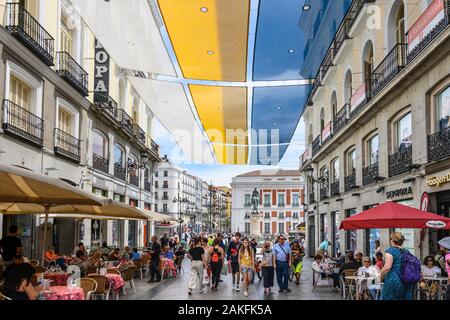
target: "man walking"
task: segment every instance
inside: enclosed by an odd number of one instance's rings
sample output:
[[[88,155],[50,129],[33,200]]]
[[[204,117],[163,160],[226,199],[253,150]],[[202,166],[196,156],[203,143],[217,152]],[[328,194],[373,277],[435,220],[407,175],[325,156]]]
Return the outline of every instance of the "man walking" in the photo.
[[[155,274],[156,276],[156,280],[157,282],[161,281],[160,266],[160,259],[161,247],[157,240],[157,236],[152,236],[151,239],[151,245],[150,249],[151,255],[151,262],[150,273],[151,277],[148,283],[151,283],[155,281]]]
[[[15,225],[11,225],[9,228],[9,232],[7,236],[3,237],[0,241],[0,247],[3,253],[3,261],[6,267],[7,266],[13,263],[13,259],[16,254],[22,254],[22,244],[20,238],[18,238],[19,228]]]
[[[284,291],[290,292],[291,291],[288,287],[288,283],[290,262],[290,257],[291,249],[288,243],[286,243],[284,235],[279,235],[277,243],[273,247],[273,253],[276,259],[276,267],[277,281],[279,288],[280,293]]]
[[[235,289],[237,293],[238,292],[240,291],[239,284],[240,284],[240,280],[239,263],[238,254],[240,246],[240,241],[241,235],[238,231],[235,235],[234,240],[230,242],[229,247],[228,245],[227,258],[228,260],[231,265],[232,275],[232,289]]]

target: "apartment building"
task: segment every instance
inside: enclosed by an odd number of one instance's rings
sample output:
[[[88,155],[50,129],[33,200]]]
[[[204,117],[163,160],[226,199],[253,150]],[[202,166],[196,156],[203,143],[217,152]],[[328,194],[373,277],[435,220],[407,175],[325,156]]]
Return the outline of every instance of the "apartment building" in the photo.
[[[303,179],[297,170],[290,170],[276,169],[274,170],[259,170],[246,173],[237,176],[232,179],[232,197],[231,228],[232,232],[241,232],[255,236],[265,236],[263,237],[275,236],[279,234],[286,234],[295,229],[298,224],[304,221],[304,211],[303,207],[304,193],[304,186]],[[252,204],[251,200],[254,189],[258,190],[260,197],[259,212],[258,216],[252,215]]]
[[[331,240],[334,252],[356,249],[371,257],[374,253],[374,240],[380,240],[382,248],[389,247],[389,230],[375,229],[352,231],[338,230],[341,220],[386,201],[395,201],[449,217],[450,187],[448,176],[450,165],[449,131],[450,103],[450,27],[450,0],[421,0],[412,2],[400,0],[354,0],[324,57],[304,111],[306,150],[300,157],[300,168],[307,183],[307,222],[309,254],[313,255],[320,242],[325,239]],[[449,235],[447,231],[431,229],[422,234],[420,230],[399,229],[406,237],[405,247],[419,256],[436,253],[438,239]]]
[[[67,0],[21,0],[13,1],[1,0],[0,5],[0,41],[1,45],[0,74],[2,102],[0,140],[0,162],[23,167],[34,171],[63,179],[69,183],[102,196],[142,208],[150,209],[152,202],[152,181],[153,171],[159,161],[159,147],[151,138],[152,112],[133,88],[127,78],[131,71],[121,69],[110,59],[108,68],[109,94],[108,103],[96,103],[94,98],[95,36]],[[58,252],[70,253],[75,242],[82,241],[89,248],[97,245],[104,241],[113,246],[145,246],[152,229],[151,223],[124,220],[104,221],[52,219],[48,237]],[[0,230],[5,233],[10,224],[18,224],[21,229],[21,236],[27,256],[40,256],[31,239],[38,239],[44,231],[40,220],[34,216],[0,216]]]

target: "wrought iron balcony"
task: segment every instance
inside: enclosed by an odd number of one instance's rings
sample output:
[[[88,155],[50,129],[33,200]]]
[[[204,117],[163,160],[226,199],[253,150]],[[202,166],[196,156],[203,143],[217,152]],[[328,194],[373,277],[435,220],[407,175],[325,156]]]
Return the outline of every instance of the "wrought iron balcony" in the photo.
[[[441,20],[437,22],[435,26],[431,30],[427,31],[427,34],[413,47],[409,44],[407,59],[408,64],[410,62],[432,42],[450,23],[450,0],[443,0],[444,4],[444,11],[445,13]],[[409,30],[419,28],[423,33],[423,20],[428,20],[434,13],[435,8],[432,7],[433,1],[429,6],[410,28]]]
[[[315,198],[315,194],[316,193],[313,192],[309,193],[309,204],[312,204],[316,202]]]
[[[400,71],[406,64],[406,56],[407,44],[398,43],[394,47],[372,73],[372,95],[374,96],[384,88]]]
[[[139,125],[135,124],[133,124],[133,131],[135,136],[137,140],[140,144],[145,146],[146,138],[145,132],[144,131]]]
[[[127,114],[123,109],[119,109],[119,121],[123,131],[124,131],[130,135],[131,136],[135,135],[134,134],[133,127],[133,122],[132,117]]]
[[[55,128],[55,141],[54,150],[55,154],[57,154],[78,162],[80,161],[80,140],[73,136],[60,129]]]
[[[93,168],[108,174],[109,169],[108,171],[109,162],[108,159],[107,159],[102,156],[93,153]]]
[[[150,192],[151,192],[151,183],[147,181],[145,181],[144,186],[144,190]]]
[[[20,139],[38,146],[43,146],[43,120],[27,110],[12,102],[5,99],[3,102],[3,113],[2,128],[7,134],[11,134]]]
[[[20,41],[46,64],[49,66],[54,66],[54,39],[37,21],[20,3],[6,3],[6,30]]]
[[[139,176],[135,174],[130,174],[129,176],[129,180],[130,184],[135,185],[133,186],[139,187]]]
[[[366,105],[370,100],[372,97],[372,82],[369,78],[368,80],[364,81],[351,98],[351,102],[349,107],[350,113],[350,118],[352,118],[356,116]]]
[[[320,149],[321,145],[321,137],[319,134],[319,136],[315,138],[312,144],[312,156],[316,155]]]
[[[450,127],[448,127],[438,132],[428,136],[428,162],[442,160],[450,157]]]
[[[328,185],[324,186],[321,186],[320,191],[320,199],[321,201],[329,198],[329,189]]]
[[[389,177],[392,177],[406,172],[410,170],[412,162],[412,145],[409,146],[391,155],[389,155]]]
[[[377,177],[379,176],[379,163],[377,162],[364,168],[363,169],[363,184],[364,186],[368,185],[377,181],[376,178]]]
[[[353,170],[352,174],[349,175],[345,177],[344,185],[344,189],[346,193],[347,192],[353,189],[356,185],[356,172]]]
[[[117,103],[113,98],[109,97],[108,98],[108,102],[106,103],[96,103],[94,106],[95,110],[99,111],[111,121],[115,124],[119,124],[119,108]]]
[[[118,163],[114,164],[114,176],[119,179],[123,181],[126,181],[126,169],[122,167],[122,165]]]
[[[330,187],[331,197],[336,196],[340,194],[340,189],[339,180],[335,180],[337,181],[331,182]]]
[[[334,134],[335,134],[340,130],[347,124],[348,118],[348,111],[349,105],[348,103],[344,105],[338,113],[334,116],[333,127]]]
[[[65,52],[57,52],[57,67],[56,72],[84,96],[89,96],[88,85],[88,73],[71,57],[69,53]]]

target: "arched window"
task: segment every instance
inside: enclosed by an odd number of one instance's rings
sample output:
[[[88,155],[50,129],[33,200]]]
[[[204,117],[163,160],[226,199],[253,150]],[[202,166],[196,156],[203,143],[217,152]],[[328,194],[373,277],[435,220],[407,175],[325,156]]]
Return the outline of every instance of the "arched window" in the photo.
[[[331,182],[338,182],[339,180],[339,158],[335,158],[332,162],[331,165]]]
[[[347,152],[346,157],[346,176],[348,176],[353,175],[356,171],[356,149],[353,147]]]
[[[324,113],[324,109],[323,106],[320,112],[320,134],[322,134],[322,132],[325,126],[325,118]]]
[[[375,164],[378,163],[379,149],[379,138],[378,134],[376,134],[368,139],[366,149],[367,147],[367,165],[370,166]]]
[[[337,98],[336,91],[333,91],[331,97],[330,105],[331,107],[331,113],[333,119],[336,114],[337,114]]]
[[[364,74],[364,81],[367,83],[371,79],[371,75],[373,72],[374,65],[373,56],[373,46],[372,41],[367,41],[367,42],[364,48],[362,58],[362,62]]]
[[[125,166],[125,152],[123,147],[116,143],[115,145],[114,143],[114,165],[124,168]]]
[[[450,127],[450,86],[449,86],[441,92],[437,97],[437,104],[436,102],[437,108],[436,112],[437,114],[438,127],[439,131],[440,131],[444,130]]]
[[[351,70],[347,70],[345,77],[344,84],[344,99],[345,103],[349,103],[353,93],[352,86],[352,74]]]
[[[93,153],[97,155],[106,159],[108,159],[108,140],[104,134],[97,130],[93,130]]]
[[[412,121],[411,112],[408,112],[399,119],[394,123],[396,136],[395,143],[396,141],[396,149],[401,152],[405,150],[412,145]]]
[[[131,154],[128,159],[128,167],[130,174],[130,175],[135,176],[137,175],[139,162],[137,156],[133,154]]]
[[[388,19],[387,37],[388,41],[388,47],[389,51],[393,49],[396,44],[401,43],[406,43],[405,36],[404,8],[403,0],[396,0],[393,5],[389,14]]]

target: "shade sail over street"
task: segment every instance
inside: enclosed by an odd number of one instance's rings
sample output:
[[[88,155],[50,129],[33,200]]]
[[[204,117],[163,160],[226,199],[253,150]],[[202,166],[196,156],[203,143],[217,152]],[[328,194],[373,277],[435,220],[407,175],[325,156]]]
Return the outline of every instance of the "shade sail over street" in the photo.
[[[450,219],[439,215],[427,212],[408,206],[403,205],[392,201],[388,201],[380,205],[357,214],[342,221],[340,229],[350,230],[363,229],[373,229],[402,228],[423,229],[427,228],[442,229],[450,229]]]

